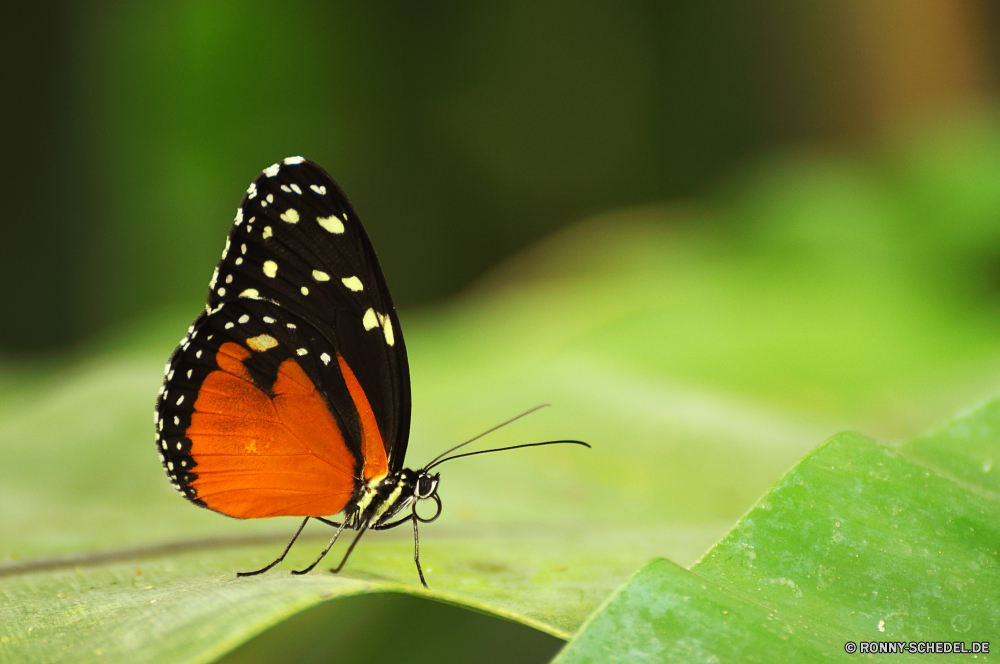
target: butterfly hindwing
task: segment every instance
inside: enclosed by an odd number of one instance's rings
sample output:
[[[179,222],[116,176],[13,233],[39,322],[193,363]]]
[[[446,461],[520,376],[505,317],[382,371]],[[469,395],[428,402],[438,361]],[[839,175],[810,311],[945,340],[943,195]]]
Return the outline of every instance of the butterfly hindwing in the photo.
[[[306,322],[277,318],[278,308],[269,302],[232,302],[201,316],[168,364],[166,385],[158,404],[158,440],[170,478],[181,492],[198,503],[233,516],[246,517],[289,515],[320,516],[339,512],[351,496],[368,463],[385,466],[384,456],[364,455],[358,413],[345,380],[336,349]]]

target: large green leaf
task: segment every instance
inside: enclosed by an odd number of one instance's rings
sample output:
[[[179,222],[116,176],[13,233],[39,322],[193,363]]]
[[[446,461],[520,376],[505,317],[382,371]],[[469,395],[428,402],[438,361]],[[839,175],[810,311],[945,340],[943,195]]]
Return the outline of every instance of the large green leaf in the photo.
[[[840,434],[816,450],[778,482],[738,524],[689,571],[662,559],[649,563],[594,616],[556,660],[560,662],[803,662],[842,661],[847,641],[964,641],[992,641],[1000,631],[1000,607],[995,598],[1000,584],[1000,501],[995,490],[996,474],[990,464],[966,463],[970,450],[992,457],[1000,453],[1000,429],[996,415],[1000,402],[993,402],[904,447],[906,454],[886,448],[856,434]],[[934,465],[953,471],[944,475]]]

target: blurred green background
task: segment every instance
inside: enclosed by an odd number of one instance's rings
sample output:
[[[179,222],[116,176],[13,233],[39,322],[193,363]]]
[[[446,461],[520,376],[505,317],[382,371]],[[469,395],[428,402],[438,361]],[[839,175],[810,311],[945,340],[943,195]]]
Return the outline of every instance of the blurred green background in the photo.
[[[0,327],[0,350],[9,356],[59,349],[158,308],[200,300],[245,184],[265,165],[299,152],[323,165],[351,196],[377,247],[398,305],[404,308],[450,297],[505,257],[547,233],[592,214],[626,206],[704,195],[777,147],[805,144],[852,151],[926,113],[945,114],[992,97],[996,82],[998,14],[987,2],[759,2],[387,2],[109,2],[44,2],[6,8],[0,34],[4,93],[1,180],[6,194],[0,248],[0,304],[8,323]]]
[[[7,8],[0,30],[4,91],[1,176],[6,210],[0,221],[0,527],[20,535],[0,550],[4,560],[236,532],[285,532],[287,524],[232,523],[177,500],[156,465],[149,419],[160,366],[201,304],[238,203],[252,177],[279,158],[299,153],[324,165],[350,196],[377,248],[409,342],[414,383],[414,463],[539,401],[556,400],[556,409],[495,440],[575,436],[596,444],[589,458],[556,455],[479,460],[448,476],[449,497],[440,532],[518,525],[638,528],[650,552],[688,565],[796,460],[836,430],[850,427],[888,442],[904,440],[998,390],[1000,364],[1000,12],[987,1],[823,0],[816,2],[465,2],[349,3],[291,2],[46,2]],[[275,642],[232,655],[237,662],[318,636],[317,652],[347,647],[316,626],[360,616],[403,622],[410,605],[361,599],[289,621]],[[517,640],[501,629],[462,622],[465,636],[493,629],[495,642]],[[466,621],[423,607],[425,625]],[[536,644],[540,660],[560,645],[553,639]],[[121,469],[103,462],[120,454]]]

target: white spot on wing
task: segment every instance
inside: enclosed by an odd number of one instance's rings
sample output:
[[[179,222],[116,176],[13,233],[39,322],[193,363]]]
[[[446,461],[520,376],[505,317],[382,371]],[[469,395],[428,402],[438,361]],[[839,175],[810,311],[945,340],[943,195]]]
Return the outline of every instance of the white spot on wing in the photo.
[[[260,299],[258,291],[255,289],[247,289],[240,293],[239,297],[243,298],[252,299]]]
[[[230,284],[232,283],[233,279],[233,275],[231,274],[226,277],[225,283]]]
[[[237,257],[235,261],[236,266],[237,265],[241,265],[243,262],[243,258],[241,257]]]
[[[394,345],[394,339],[393,330],[390,317],[387,315],[383,317],[383,330],[387,345],[392,346]]]
[[[286,327],[289,329],[297,329],[297,326],[293,323],[290,322],[286,324]]]
[[[272,236],[272,230],[270,226],[265,226],[265,227],[262,234],[263,239],[266,239]]]
[[[182,404],[184,399],[184,395],[181,395],[177,400],[175,404],[176,405],[178,406]]]
[[[355,276],[351,276],[353,277],[341,279],[345,287],[346,287],[352,291],[357,292],[362,290],[363,286],[360,280]]]
[[[293,183],[289,186],[296,194],[301,195],[301,192],[302,193],[300,188],[297,184]]]
[[[313,191],[319,195],[326,195],[326,187],[322,185],[316,185],[314,184],[309,186]]]
[[[214,289],[215,286],[218,278],[218,268],[216,267],[214,271],[209,285],[210,289]]]
[[[300,290],[303,296],[308,296],[309,292],[309,291],[308,287],[304,286],[302,286]]]
[[[282,184],[280,188],[287,193],[291,193],[291,189],[286,185]]]
[[[273,279],[276,275],[278,267],[276,262],[268,260],[263,265],[263,271],[265,275]]]
[[[272,318],[267,316],[263,316],[263,321],[268,324],[273,324],[276,320]]]
[[[226,245],[222,254],[222,258],[225,259],[227,255],[230,248],[230,241],[228,237],[227,237],[226,241]]]
[[[243,324],[248,323],[250,319],[248,315],[244,313],[238,320],[239,323]]]
[[[234,323],[231,322],[227,322],[225,326],[225,329],[230,329],[234,327]]]
[[[217,289],[217,293],[220,297],[225,295],[226,291],[225,287],[221,287]]]
[[[256,183],[251,183],[247,191],[248,196],[249,200],[255,198],[257,194]]]
[[[322,271],[318,270],[313,270],[312,275],[315,280],[321,282],[329,281],[330,278],[328,274]]]
[[[268,177],[275,177],[278,173],[280,169],[281,163],[276,163],[267,168],[262,172]]]
[[[362,322],[366,331],[373,329],[379,325],[379,322],[375,312],[371,307],[365,313]]]
[[[342,234],[345,229],[343,222],[337,216],[331,216],[326,218],[318,217],[317,222],[330,233],[338,234]]]
[[[320,359],[325,363],[323,364],[327,364],[329,363],[331,359],[329,355],[325,352],[321,354]]]
[[[303,163],[305,160],[305,158],[301,156],[291,156],[283,160],[285,164],[290,165],[295,165]]]
[[[377,326],[382,326],[386,342],[390,346],[394,345],[394,338],[391,320],[388,314],[375,313],[372,309],[369,309],[363,320],[367,331]],[[369,312],[373,313],[372,321],[367,320]],[[369,328],[369,322],[373,323]]]
[[[278,341],[273,337],[267,334],[263,334],[247,339],[248,346],[252,349],[259,352],[263,352],[278,345]]]
[[[243,219],[243,208],[238,208],[234,221],[235,225],[238,226],[242,223]]]
[[[286,212],[280,215],[280,217],[282,220],[293,224],[299,222],[299,215],[297,211],[293,208],[289,208]]]
[[[306,348],[300,348],[296,350],[298,356],[305,356],[308,352]]]

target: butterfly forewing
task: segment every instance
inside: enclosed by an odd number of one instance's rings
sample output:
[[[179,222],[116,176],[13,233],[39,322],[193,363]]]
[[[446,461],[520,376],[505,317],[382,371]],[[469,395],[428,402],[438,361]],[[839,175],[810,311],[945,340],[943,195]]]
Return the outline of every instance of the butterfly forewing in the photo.
[[[408,437],[410,413],[409,379],[404,341],[398,319],[378,259],[361,221],[339,186],[322,168],[312,162],[296,157],[272,165],[256,177],[242,200],[227,241],[227,246],[209,288],[208,309],[226,301],[255,297],[271,300],[328,334],[356,374],[369,399],[380,426],[392,469],[401,468]]]
[[[220,262],[211,280],[207,306],[172,356],[157,408],[157,441],[169,476],[179,490],[194,501],[234,516],[321,515],[338,513],[363,479],[402,467],[408,434],[410,410],[409,378],[403,337],[375,252],[353,208],[335,182],[319,166],[298,157],[271,166],[256,178],[241,203]]]

